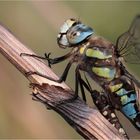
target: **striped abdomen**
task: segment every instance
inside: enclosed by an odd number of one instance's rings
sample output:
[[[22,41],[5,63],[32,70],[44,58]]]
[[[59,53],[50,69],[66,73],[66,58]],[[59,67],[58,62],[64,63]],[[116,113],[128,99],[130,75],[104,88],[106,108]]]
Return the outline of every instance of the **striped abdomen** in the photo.
[[[111,93],[112,94],[116,94],[120,101],[119,103],[115,103],[116,105],[120,105],[118,104],[122,105],[120,107],[120,111],[135,125],[140,131],[140,113],[138,109],[138,107],[136,103],[136,92],[127,81],[118,81],[120,82],[113,85],[111,85],[109,86]]]

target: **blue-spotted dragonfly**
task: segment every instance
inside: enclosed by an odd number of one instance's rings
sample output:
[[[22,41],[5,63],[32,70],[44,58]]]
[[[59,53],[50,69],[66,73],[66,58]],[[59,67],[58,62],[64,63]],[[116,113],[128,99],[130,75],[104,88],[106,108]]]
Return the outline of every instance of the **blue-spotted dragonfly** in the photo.
[[[50,58],[50,54],[45,54],[45,57],[37,56],[30,54],[26,54],[24,55],[35,57],[42,59],[47,59],[50,66],[57,63],[61,62],[69,58],[69,61],[62,75],[59,80],[55,80],[40,73],[36,72],[29,72],[29,74],[36,74],[57,82],[61,82],[66,80],[69,70],[72,64],[74,63],[78,64],[75,70],[75,99],[78,95],[80,85],[80,87],[83,99],[86,101],[86,98],[84,88],[86,88],[91,94],[94,102],[97,106],[97,101],[105,102],[104,97],[107,101],[103,107],[99,108],[103,111],[100,112],[107,118],[108,113],[105,109],[109,104],[112,109],[116,109],[122,112],[134,125],[140,131],[140,122],[139,99],[139,95],[140,83],[133,75],[129,73],[125,67],[121,58],[127,59],[128,56],[134,60],[140,60],[140,15],[138,15],[133,21],[129,29],[118,38],[115,45],[103,38],[104,37],[97,36],[92,28],[75,19],[70,19],[66,20],[61,28],[57,38],[57,42],[60,48],[71,48],[70,52],[63,56],[55,58]],[[93,80],[99,84],[103,91],[103,94],[97,91],[92,89],[85,75],[85,79],[83,79],[81,75],[81,71],[89,75]],[[114,111],[112,111],[112,120],[114,116]],[[121,128],[121,126],[118,127]]]

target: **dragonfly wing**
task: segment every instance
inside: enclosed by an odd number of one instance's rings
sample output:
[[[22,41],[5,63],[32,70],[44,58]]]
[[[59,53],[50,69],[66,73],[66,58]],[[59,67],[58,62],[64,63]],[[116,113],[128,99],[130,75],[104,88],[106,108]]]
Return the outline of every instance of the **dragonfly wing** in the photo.
[[[125,58],[126,62],[133,63],[140,63],[140,15],[139,15],[137,16],[136,16],[131,25],[128,31],[119,36],[116,43],[116,48],[119,56],[124,57],[124,60]]]

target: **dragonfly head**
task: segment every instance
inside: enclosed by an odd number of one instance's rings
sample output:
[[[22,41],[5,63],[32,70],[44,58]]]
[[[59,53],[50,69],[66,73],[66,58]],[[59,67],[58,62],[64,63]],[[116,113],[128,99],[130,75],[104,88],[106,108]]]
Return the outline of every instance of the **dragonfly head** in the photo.
[[[75,45],[79,44],[84,41],[90,36],[94,33],[92,28],[89,27],[85,25],[78,20],[74,19],[69,19],[67,20],[66,20],[60,29],[60,31],[57,38],[57,42],[59,46],[59,47],[64,48],[77,46]]]

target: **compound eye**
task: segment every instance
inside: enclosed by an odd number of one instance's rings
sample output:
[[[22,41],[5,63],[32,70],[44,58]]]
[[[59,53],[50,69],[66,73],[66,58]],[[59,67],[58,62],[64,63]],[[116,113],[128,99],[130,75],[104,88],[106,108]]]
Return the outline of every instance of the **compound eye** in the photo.
[[[78,24],[74,26],[72,26],[69,30],[66,35],[68,40],[69,44],[74,45],[79,44],[80,43],[93,34],[93,32],[92,28],[89,27],[81,23],[79,24]]]

